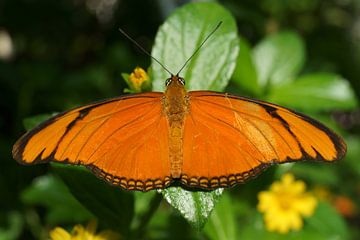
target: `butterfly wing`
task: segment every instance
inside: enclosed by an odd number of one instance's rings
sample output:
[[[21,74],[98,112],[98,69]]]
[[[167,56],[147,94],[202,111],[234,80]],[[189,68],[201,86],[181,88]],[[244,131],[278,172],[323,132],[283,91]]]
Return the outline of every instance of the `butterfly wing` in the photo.
[[[24,164],[29,164],[53,161],[84,165],[91,169],[97,176],[113,184],[129,190],[139,190],[146,191],[156,188],[163,188],[170,184],[170,173],[168,137],[168,123],[163,113],[162,106],[163,93],[144,93],[120,97],[74,109],[58,115],[41,124],[18,140],[13,149],[13,155],[15,159]]]
[[[246,180],[251,177],[255,176],[263,169],[274,163],[281,163],[309,159],[326,161],[330,162],[342,158],[346,151],[346,146],[343,140],[331,130],[320,123],[306,116],[283,107],[261,101],[220,93],[205,91],[195,91],[189,93],[189,111],[186,116],[184,130],[184,146],[183,173],[181,181],[184,185],[206,189],[211,189],[219,187],[228,187]]]

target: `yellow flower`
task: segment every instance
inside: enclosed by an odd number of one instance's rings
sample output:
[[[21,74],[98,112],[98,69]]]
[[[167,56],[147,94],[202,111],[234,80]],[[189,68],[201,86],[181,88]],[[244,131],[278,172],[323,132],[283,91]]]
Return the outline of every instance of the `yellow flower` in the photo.
[[[132,83],[133,87],[136,92],[140,92],[141,91],[141,87],[143,83],[149,79],[148,75],[147,74],[144,70],[145,69],[139,68],[141,67],[136,67],[132,73],[131,73],[129,77],[129,81]]]
[[[115,240],[120,239],[120,237],[117,233],[108,230],[100,232],[99,234],[95,234],[97,225],[95,221],[91,221],[87,226],[85,229],[81,224],[77,225],[72,229],[71,233],[69,233],[61,227],[57,227],[50,232],[50,239],[53,240]]]
[[[295,181],[293,174],[285,174],[280,181],[275,181],[270,187],[270,191],[263,191],[258,194],[259,202],[257,207],[260,212],[264,213],[264,219],[267,230],[274,231],[285,234],[292,230],[300,230],[303,225],[303,216],[310,216],[313,214],[317,204],[317,199],[309,193],[305,192],[306,188],[304,181]]]

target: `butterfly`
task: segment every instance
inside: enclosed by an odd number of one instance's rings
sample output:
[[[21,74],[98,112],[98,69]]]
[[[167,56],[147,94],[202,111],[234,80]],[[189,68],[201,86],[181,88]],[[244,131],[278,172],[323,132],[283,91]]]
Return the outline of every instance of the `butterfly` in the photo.
[[[186,91],[185,86],[185,78],[170,73],[171,77],[167,79],[165,92],[151,92],[126,95],[79,107],[59,114],[42,123],[21,137],[13,147],[13,157],[19,162],[26,165],[53,161],[76,165],[84,165],[98,177],[113,185],[129,190],[148,191],[154,189],[162,189],[176,183],[186,188],[209,190],[234,186],[256,176],[262,171],[273,164],[309,160],[332,162],[342,158],[346,152],[346,145],[343,139],[323,124],[305,115],[278,105],[254,99],[210,91]]]

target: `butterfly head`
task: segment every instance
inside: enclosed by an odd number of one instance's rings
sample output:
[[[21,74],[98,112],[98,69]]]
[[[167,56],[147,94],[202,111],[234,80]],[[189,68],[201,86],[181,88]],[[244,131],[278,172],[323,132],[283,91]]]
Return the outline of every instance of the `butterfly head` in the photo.
[[[167,79],[166,78],[165,85],[167,87],[169,87],[171,85],[178,85],[185,86],[185,79],[181,77],[180,77],[177,75],[171,75],[171,77]]]

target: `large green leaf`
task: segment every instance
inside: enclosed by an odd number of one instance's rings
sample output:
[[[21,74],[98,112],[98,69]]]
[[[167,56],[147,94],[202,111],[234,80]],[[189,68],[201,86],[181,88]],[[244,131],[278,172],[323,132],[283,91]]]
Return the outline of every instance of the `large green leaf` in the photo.
[[[212,213],[210,218],[204,229],[204,230],[210,240],[234,240],[238,239],[236,229],[237,229],[234,209],[231,202],[231,198],[229,194],[223,194],[222,198],[216,206]]]
[[[305,60],[305,53],[304,44],[300,36],[293,32],[282,32],[269,36],[256,45],[253,51],[253,58],[257,72],[259,85],[264,88],[271,88],[271,86],[282,84],[290,81],[298,74],[302,67]]]
[[[258,95],[261,89],[258,83],[256,70],[255,66],[253,62],[251,50],[249,45],[246,40],[240,38],[240,52],[237,59],[237,63],[232,77],[232,81],[237,85],[244,91],[249,93],[253,95]]]
[[[118,189],[98,179],[86,169],[84,167],[76,166],[72,166],[61,164],[57,164],[53,163],[52,166],[64,181],[75,198],[76,198],[91,212],[97,217],[100,222],[119,232],[124,236],[129,233],[131,221],[133,217],[134,209],[134,198],[132,193]]]
[[[348,81],[335,74],[327,73],[315,73],[302,76],[295,81],[271,89],[269,93],[268,100],[280,104],[284,104],[287,106],[312,111],[339,109],[353,109],[356,105],[356,100],[355,95]]]
[[[181,214],[194,228],[199,230],[203,228],[209,217],[215,205],[222,193],[224,189],[219,189],[209,192],[200,192],[202,191],[193,192],[187,191],[180,187],[171,187],[161,191],[164,197],[169,204],[178,210]]]
[[[309,231],[311,230],[320,234],[323,236],[323,239],[340,239],[344,240],[349,239],[349,229],[348,229],[345,221],[333,207],[329,203],[323,202],[319,202],[318,206],[315,213],[313,217],[307,219],[307,229],[305,229]]]
[[[177,73],[186,61],[205,38],[212,31],[219,21],[223,21],[223,24],[192,59],[185,68],[180,75],[185,78],[187,89],[193,90],[206,89],[221,91],[225,88],[232,74],[235,67],[239,48],[238,44],[236,23],[232,15],[219,4],[207,2],[190,3],[177,9],[166,21],[160,28],[157,34],[154,47],[152,50],[152,55],[165,65],[173,74]],[[164,89],[165,80],[171,76],[157,63],[152,61],[153,75],[153,89],[159,91]]]

